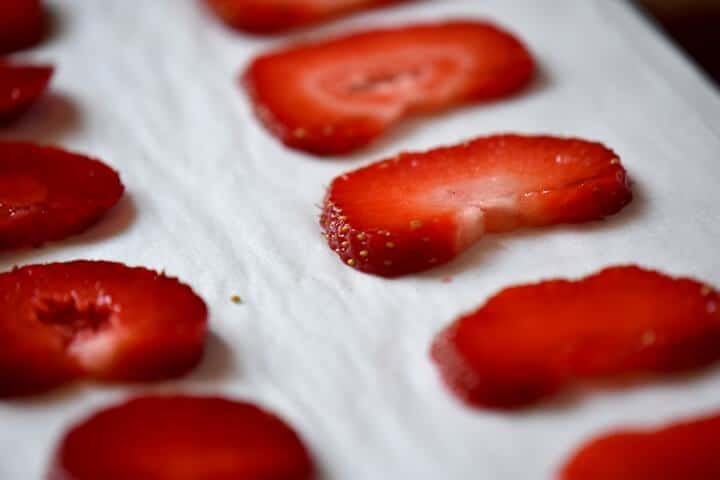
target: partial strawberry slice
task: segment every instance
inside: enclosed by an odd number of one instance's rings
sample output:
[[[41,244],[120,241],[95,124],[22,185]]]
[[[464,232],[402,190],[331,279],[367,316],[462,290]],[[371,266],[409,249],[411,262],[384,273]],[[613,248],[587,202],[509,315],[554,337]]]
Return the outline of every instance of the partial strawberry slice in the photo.
[[[0,61],[0,126],[8,124],[16,119],[28,110],[46,90],[53,72],[53,68],[49,66],[33,66],[9,64]]]
[[[330,245],[346,263],[363,272],[390,277],[424,270],[449,261],[488,232],[501,232],[524,226],[538,226],[562,223],[576,223],[599,219],[617,212],[632,199],[626,173],[615,153],[599,144],[581,140],[534,136],[502,135],[482,138],[457,146],[440,148],[423,153],[405,153],[336,178],[329,187],[320,221]]]
[[[564,468],[559,478],[563,480],[710,480],[720,478],[720,457],[717,453],[717,447],[720,443],[720,414],[708,417],[671,425],[656,431],[627,431],[610,434],[596,439],[585,445]]]
[[[101,411],[69,431],[62,441],[49,476],[49,480],[308,480],[313,476],[313,463],[300,438],[283,420],[251,404],[210,397],[169,396],[165,397],[140,397],[121,405]]]
[[[0,5],[0,53],[6,53],[33,46],[43,38],[46,32],[45,14],[41,0],[1,0]]]
[[[204,0],[207,4],[223,22],[235,29],[255,33],[264,34],[288,31],[292,29],[325,21],[357,11],[384,6],[409,0]]]
[[[46,241],[61,239],[84,230],[93,224],[121,198],[124,188],[116,172],[99,161],[51,147],[42,147],[27,143],[0,142],[0,250],[22,246],[37,246]]]
[[[322,155],[349,153],[373,141],[389,127],[411,113],[437,111],[461,104],[505,96],[515,92],[528,84],[533,74],[534,64],[530,54],[520,42],[511,35],[487,23],[457,21],[359,33],[330,41],[304,45],[269,54],[256,59],[245,73],[244,80],[258,115],[268,129],[290,147]]]
[[[24,267],[0,275],[0,397],[39,393],[79,377],[86,377],[109,381],[146,381],[174,377],[185,373],[199,362],[203,353],[207,314],[205,304],[189,287],[161,274],[141,268],[130,268],[118,263],[77,261]]]
[[[432,348],[432,355],[446,383],[468,404],[479,407],[510,408],[526,406],[552,394],[576,381],[646,372],[663,373],[704,367],[720,358],[720,294],[708,286],[690,279],[676,278],[631,266],[609,268],[579,281],[557,280],[504,289],[476,311],[462,317],[437,337]]]

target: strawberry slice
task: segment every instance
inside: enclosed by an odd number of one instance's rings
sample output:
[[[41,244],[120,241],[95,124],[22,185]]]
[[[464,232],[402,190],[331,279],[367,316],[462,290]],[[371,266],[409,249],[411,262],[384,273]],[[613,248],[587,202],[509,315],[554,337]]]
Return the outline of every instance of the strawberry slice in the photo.
[[[24,66],[10,64],[0,61],[0,126],[7,125],[19,117],[29,109],[46,90],[53,72],[53,68],[49,66]]]
[[[43,38],[46,32],[45,14],[41,0],[1,0],[0,5],[0,53],[6,53],[33,46]]]
[[[0,53],[7,53],[31,47],[40,41],[45,35],[46,28],[45,13],[41,0],[1,0],[0,5]]]
[[[205,304],[189,287],[161,274],[141,268],[130,268],[118,263],[77,261],[23,267],[0,275],[0,397],[38,393],[81,377],[110,381],[146,381],[175,377],[186,372],[200,361],[203,352],[207,314]]]
[[[373,141],[388,128],[409,114],[442,110],[465,103],[502,97],[515,92],[528,84],[533,74],[534,64],[530,54],[520,42],[509,34],[487,23],[463,21],[421,25],[385,30],[370,31],[319,43],[303,45],[262,56],[254,61],[244,75],[245,84],[260,120],[289,147],[321,155],[349,153]]]
[[[720,413],[712,416],[674,424],[655,431],[624,431],[603,436],[592,441],[583,447],[564,468],[559,478],[563,480],[674,480],[682,479],[693,480],[710,480],[720,478],[720,458],[717,454],[717,446],[720,442]]]
[[[210,9],[225,23],[232,28],[252,33],[263,34],[282,32],[317,23],[365,9],[376,8],[408,0],[204,0]]]
[[[720,358],[720,294],[708,286],[687,278],[674,278],[632,266],[609,268],[579,281],[556,280],[505,289],[493,297],[481,308],[462,317],[437,337],[432,348],[432,355],[445,381],[469,405],[496,408],[523,407],[546,397],[576,381],[647,372],[663,373],[704,367]]]
[[[536,136],[501,135],[480,138],[458,146],[440,148],[423,153],[404,153],[336,178],[332,183],[326,196],[320,221],[330,246],[348,264],[363,272],[390,277],[424,270],[448,261],[477,241],[485,232],[501,232],[524,226],[538,226],[562,223],[576,223],[599,219],[617,212],[632,199],[626,173],[615,153],[599,144],[580,140]]]
[[[69,431],[64,438],[56,454],[49,480],[307,480],[313,477],[314,468],[310,457],[300,438],[284,421],[252,404],[211,397],[151,396],[133,399],[124,404],[101,411]]]
[[[84,230],[93,224],[121,198],[124,188],[116,172],[99,161],[51,147],[42,147],[27,143],[0,142],[0,250],[15,247],[41,244],[46,241],[60,239]]]

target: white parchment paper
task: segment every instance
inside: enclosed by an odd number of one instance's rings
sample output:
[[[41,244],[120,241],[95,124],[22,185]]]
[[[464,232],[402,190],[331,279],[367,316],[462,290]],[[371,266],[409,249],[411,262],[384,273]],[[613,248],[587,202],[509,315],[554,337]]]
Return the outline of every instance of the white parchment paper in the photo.
[[[50,42],[20,57],[53,62],[58,68],[50,95],[17,125],[0,133],[0,138],[19,138],[57,144],[101,158],[120,171],[129,195],[103,222],[81,236],[40,249],[0,254],[0,270],[19,264],[86,258],[115,260],[164,270],[189,282],[209,303],[213,334],[204,363],[186,379],[150,386],[78,385],[29,400],[0,403],[0,480],[40,480],[55,442],[67,426],[97,409],[137,392],[186,390],[254,400],[286,417],[306,439],[326,479],[357,480],[400,479],[549,479],[578,442],[620,424],[650,425],[720,409],[720,368],[681,378],[622,387],[593,387],[514,415],[467,409],[443,388],[426,354],[433,335],[459,314],[477,306],[503,286],[558,276],[581,276],[607,265],[632,262],[720,284],[720,98],[706,80],[626,3],[616,0],[433,0],[359,15],[327,26],[271,39],[243,36],[224,29],[192,0],[56,0],[52,5],[58,28]],[[451,264],[424,274],[392,281],[366,276],[344,266],[323,242],[316,218],[325,187],[335,175],[402,150],[428,148],[494,132],[552,133],[597,139],[616,149],[635,181],[636,200],[620,214],[604,222],[491,236]],[[367,150],[345,159],[318,159],[285,149],[259,126],[234,79],[254,54],[284,42],[371,26],[458,17],[491,19],[520,35],[530,45],[543,69],[539,79],[526,95],[408,122]],[[244,299],[240,306],[228,300],[235,293]]]

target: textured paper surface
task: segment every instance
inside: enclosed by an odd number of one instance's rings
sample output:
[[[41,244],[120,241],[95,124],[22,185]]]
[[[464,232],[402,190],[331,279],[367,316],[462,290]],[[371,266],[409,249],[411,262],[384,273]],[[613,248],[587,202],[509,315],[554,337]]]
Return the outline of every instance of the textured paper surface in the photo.
[[[107,259],[162,269],[189,282],[210,304],[212,337],[204,364],[186,379],[148,387],[80,385],[29,400],[0,403],[0,480],[40,480],[53,446],[65,427],[96,409],[137,392],[189,390],[255,400],[285,416],[304,436],[326,478],[349,480],[406,479],[548,479],[578,442],[609,428],[627,424],[648,425],[720,409],[720,368],[678,379],[631,386],[582,390],[522,413],[506,414],[466,409],[443,389],[426,354],[433,335],[459,314],[477,306],[503,286],[558,276],[580,276],[610,264],[635,262],[675,274],[692,275],[720,286],[720,98],[688,63],[623,2],[615,0],[485,0],[429,1],[365,14],[313,30],[273,39],[247,37],[224,30],[192,0],[59,0],[54,3],[59,29],[50,42],[24,56],[57,64],[51,95],[16,127],[1,132],[0,137],[52,142],[102,158],[120,171],[129,195],[103,222],[83,235],[42,249],[0,254],[0,270],[21,264],[82,258]],[[490,236],[453,263],[425,274],[392,281],[363,275],[341,264],[324,244],[316,221],[325,186],[338,174],[401,150],[429,148],[483,134],[509,131],[574,135],[600,140],[617,150],[635,181],[636,200],[623,213],[604,222]],[[377,25],[456,17],[492,19],[520,35],[531,46],[543,69],[538,82],[523,96],[487,105],[479,105],[431,118],[410,121],[367,150],[345,159],[317,159],[285,149],[261,128],[235,84],[236,75],[256,53],[286,41]],[[228,300],[232,294],[242,295],[241,306]]]

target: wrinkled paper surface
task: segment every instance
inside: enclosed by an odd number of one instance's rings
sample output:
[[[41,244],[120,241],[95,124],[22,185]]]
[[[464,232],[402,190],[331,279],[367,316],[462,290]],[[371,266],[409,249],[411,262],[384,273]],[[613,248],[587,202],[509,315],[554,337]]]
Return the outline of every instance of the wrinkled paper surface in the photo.
[[[427,353],[433,335],[459,314],[475,308],[503,286],[560,276],[579,277],[609,264],[637,263],[680,275],[692,275],[720,287],[720,98],[706,80],[626,3],[618,0],[436,0],[375,11],[314,29],[274,38],[250,37],[227,31],[192,0],[56,0],[52,4],[58,28],[50,42],[20,57],[52,62],[58,67],[50,95],[16,126],[0,131],[0,138],[19,138],[58,144],[102,159],[119,170],[129,194],[107,218],[85,234],[39,249],[0,254],[0,270],[23,264],[84,258],[116,260],[163,270],[191,284],[209,303],[212,335],[204,363],[186,379],[146,386],[104,386],[81,384],[28,400],[0,403],[0,480],[40,480],[60,432],[97,408],[143,391],[192,391],[253,400],[279,413],[298,429],[315,455],[324,478],[348,480],[409,479],[548,479],[581,440],[620,425],[650,425],[720,409],[720,368],[666,381],[583,388],[522,412],[512,414],[466,409],[441,386]],[[364,275],[344,266],[323,242],[317,220],[324,189],[335,175],[403,150],[424,149],[494,132],[552,133],[598,139],[617,151],[635,182],[636,200],[620,214],[603,222],[489,236],[451,264],[423,274],[391,281]],[[520,35],[533,50],[543,70],[536,84],[522,96],[405,123],[371,147],[348,158],[319,159],[285,149],[258,124],[235,79],[254,54],[285,42],[371,26],[447,18],[489,18]],[[243,297],[240,306],[229,300],[234,293]]]

